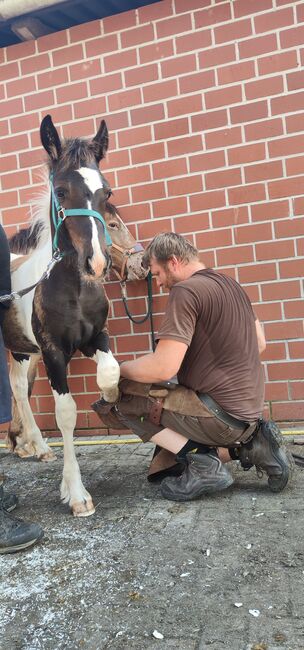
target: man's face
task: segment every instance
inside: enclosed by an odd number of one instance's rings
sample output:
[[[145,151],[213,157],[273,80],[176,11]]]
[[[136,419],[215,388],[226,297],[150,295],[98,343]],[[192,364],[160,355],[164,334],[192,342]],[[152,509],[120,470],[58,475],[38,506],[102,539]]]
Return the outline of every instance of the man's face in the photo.
[[[162,288],[170,290],[173,285],[180,281],[181,279],[175,269],[176,267],[174,260],[170,260],[166,263],[162,264],[158,262],[152,257],[150,264],[150,268],[152,275],[156,278],[157,286]]]

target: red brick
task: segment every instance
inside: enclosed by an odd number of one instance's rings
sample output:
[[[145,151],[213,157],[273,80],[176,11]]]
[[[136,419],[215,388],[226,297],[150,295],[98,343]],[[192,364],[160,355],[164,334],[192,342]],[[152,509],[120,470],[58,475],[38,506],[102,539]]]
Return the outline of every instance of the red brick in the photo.
[[[104,33],[109,33],[122,30],[125,30],[136,25],[136,12],[133,10],[127,11],[117,14],[110,16],[105,17],[102,22]]]
[[[19,170],[9,174],[2,174],[1,181],[2,179],[2,190],[14,189],[17,187],[19,188],[30,184],[30,178],[28,170]]]
[[[274,403],[272,406],[272,417],[278,421],[284,421],[282,420],[290,421],[294,421],[298,420],[302,422],[304,414],[304,405],[300,403],[293,403],[289,402],[280,404]]]
[[[242,223],[248,223],[249,219],[248,212],[248,206],[241,206],[243,207],[228,208],[221,210],[212,211],[212,224],[214,228],[221,227],[230,225],[236,225]]]
[[[151,141],[152,137],[151,126],[143,126],[130,129],[129,127],[126,131],[120,131],[118,135],[118,141],[119,147],[126,147],[132,146],[137,144],[148,143]]]
[[[150,346],[149,342],[149,338],[146,334],[142,335],[141,334],[137,334],[130,337],[124,336],[120,336],[117,340],[117,353],[134,352],[140,352],[145,353],[149,350]]]
[[[201,94],[197,94],[190,97],[185,97],[177,99],[172,100],[167,102],[168,116],[171,117],[175,117],[179,115],[188,115],[189,112],[194,113],[202,110],[202,99]]]
[[[53,90],[48,90],[39,93],[27,96],[24,99],[25,111],[31,111],[37,109],[47,108],[47,109],[56,103],[54,98],[54,94]]]
[[[294,281],[281,281],[277,283],[272,282],[269,284],[263,284],[261,288],[262,292],[262,298],[264,301],[273,300],[281,300],[300,297],[301,293],[300,281],[292,280]]]
[[[107,124],[108,128],[111,133],[116,130],[118,129],[122,129],[128,126],[129,124],[129,119],[128,112],[126,111],[121,111],[118,113],[108,114],[107,117]],[[100,115],[100,111],[98,111],[98,115]]]
[[[229,1],[218,6],[209,7],[200,11],[195,12],[194,16],[195,20],[195,28],[198,29],[210,25],[212,26],[220,22],[224,22],[232,19],[231,10],[231,4]]]
[[[133,166],[129,169],[123,169],[117,172],[117,182],[120,187],[123,186],[133,185],[138,183],[142,183],[151,180],[151,176],[150,167],[146,165],[147,166],[141,166],[137,167]]]
[[[151,240],[154,236],[160,232],[170,231],[172,227],[171,219],[153,219],[144,223],[139,223],[138,226],[139,239],[142,242],[146,240]],[[154,302],[153,298],[153,311],[155,314]]]
[[[228,106],[232,104],[239,103],[242,99],[242,89],[241,85],[236,86],[230,86],[226,88],[222,88],[215,90],[205,92],[205,98],[206,108],[209,109],[216,108],[222,106]]]
[[[36,40],[28,41],[9,46],[6,50],[7,61],[18,60],[22,59],[35,53],[36,47]],[[4,47],[0,51],[4,53]]]
[[[218,77],[218,81],[220,85],[225,84],[229,84],[251,78],[255,76],[255,69],[253,61],[247,61],[245,62],[239,62],[231,65],[227,65],[218,68],[217,73]]]
[[[7,209],[3,209],[6,206],[2,203],[2,218],[4,226],[11,225],[16,225],[24,222],[28,223],[28,213],[29,211],[28,206],[16,207],[18,203],[18,199],[14,200],[13,196],[12,197],[12,205],[15,205],[15,207]],[[7,203],[7,198],[5,198],[4,203]],[[14,193],[10,193],[11,196]]]
[[[264,361],[275,360],[286,359],[286,345],[284,342],[280,342],[270,343],[267,342],[266,350],[263,354],[262,359]]]
[[[299,318],[303,318],[304,316],[304,301],[302,300],[298,300],[296,301],[290,301],[284,302],[284,308],[285,318],[290,319]],[[304,347],[304,343],[302,342],[301,341],[302,349],[302,359],[303,357]]]
[[[229,41],[236,41],[252,34],[251,22],[248,18],[243,20],[235,20],[229,24],[224,25],[220,26],[214,28],[215,44],[221,43]]]
[[[304,382],[302,381],[300,382],[289,382],[290,387],[291,399],[295,399],[295,400],[304,398]]]
[[[258,286],[250,285],[243,287],[245,290],[252,304],[256,314],[257,314],[258,317],[258,313],[256,307],[259,307],[259,290]]]
[[[17,77],[19,77],[19,71],[18,62],[13,62],[11,63],[6,63],[0,66],[0,78],[1,82]]]
[[[129,150],[117,151],[113,151],[108,152],[106,159],[103,163],[103,169],[114,169],[124,167],[130,167],[130,157]]]
[[[275,31],[293,24],[294,23],[293,14],[293,8],[286,8],[279,10],[277,9],[254,18],[255,31],[257,33],[269,31]]]
[[[174,221],[174,231],[180,234],[187,234],[203,230],[208,230],[209,226],[209,216],[207,212],[192,215],[188,213],[186,216],[180,217]]]
[[[191,74],[186,75],[179,78],[179,86],[181,94],[191,93],[193,92],[200,91],[205,88],[215,86],[215,74],[214,70],[208,70],[206,71],[201,71],[197,73]]]
[[[292,137],[291,136],[272,141],[268,143],[269,153],[270,157],[276,157],[280,156],[284,157],[293,154],[298,153],[302,153],[304,145],[304,134]]]
[[[254,259],[253,254],[253,246],[236,246],[220,250],[217,251],[217,261],[219,266],[240,264],[244,263],[253,262]]]
[[[205,192],[191,196],[190,197],[190,207],[191,211],[202,211],[207,210],[212,208],[223,207],[226,203],[224,190],[214,190],[216,191]]]
[[[202,153],[194,155],[189,157],[189,164],[191,172],[199,171],[203,171],[209,169],[216,169],[225,166],[225,155],[223,150],[210,153]]]
[[[131,124],[134,125],[144,124],[148,124],[152,122],[161,120],[165,118],[164,110],[164,106],[161,104],[153,104],[155,105],[144,106],[146,107],[131,110]]]
[[[139,203],[144,200],[152,200],[164,198],[166,195],[164,182],[155,182],[153,183],[146,183],[143,185],[136,186],[131,188],[132,202]]]
[[[195,136],[191,136],[178,138],[174,140],[168,141],[167,145],[168,153],[168,157],[173,157],[182,155],[186,155],[188,153],[192,153],[196,151],[201,151],[202,147],[202,139],[200,134]]]
[[[246,2],[243,0],[234,0],[234,14],[235,18],[239,18],[246,15],[249,15],[264,11],[268,9],[272,8],[272,0],[246,0]]]
[[[107,94],[113,91],[120,90],[123,86],[122,75],[119,71],[117,73],[105,75],[101,75],[103,76],[98,78],[89,80],[90,94],[93,95]]]
[[[183,56],[176,56],[173,58],[165,60],[160,63],[161,73],[162,78],[170,77],[175,77],[184,74],[192,72],[196,70],[196,58],[195,54],[191,53]]]
[[[252,82],[245,84],[245,91],[246,99],[250,100],[255,99],[261,97],[266,97],[284,92],[283,79],[280,75],[272,78],[267,77],[267,79],[260,80]]]
[[[217,228],[219,229],[205,231],[196,235],[196,244],[199,250],[203,251],[210,248],[213,249],[219,249],[219,248],[232,245],[232,235],[230,229],[221,229]]]
[[[123,31],[120,36],[121,38],[121,44],[122,48],[128,48],[137,45],[145,44],[150,41],[154,41],[154,31],[152,23],[147,23],[149,24],[136,26],[135,28]]]
[[[63,31],[58,31],[54,33],[51,33],[37,39],[37,46],[38,52],[48,52],[51,50],[60,48],[63,46],[68,45],[67,30],[61,30]],[[82,27],[82,39],[83,37],[83,25]]]
[[[272,233],[271,224],[262,224],[258,225],[254,224],[255,225],[248,225],[241,227],[237,227],[235,230],[235,240],[236,244],[250,243],[259,241],[272,240]]]
[[[259,205],[252,205],[251,208],[252,221],[263,221],[271,219],[281,219],[289,216],[290,209],[288,201],[275,201],[271,202],[267,201],[266,203],[262,203]]]
[[[265,401],[270,400],[270,401],[274,400],[278,401],[279,400],[288,400],[289,395],[288,394],[288,384],[281,382],[274,382],[270,383],[265,383]],[[266,353],[267,355],[267,348]],[[276,359],[276,357],[273,358]],[[276,345],[278,344],[273,344]],[[263,357],[264,359],[264,354]]]
[[[20,98],[15,98],[11,100],[5,100],[1,102],[0,103],[0,118],[5,117],[9,117],[16,114],[21,113],[22,115],[23,111],[23,106],[22,99]]]
[[[63,84],[67,84],[69,80],[67,68],[62,68],[52,70],[45,73],[38,74],[37,77],[38,88],[39,90],[60,85]],[[26,78],[26,82],[29,80]]]
[[[256,244],[255,248],[256,250],[256,257],[257,261],[276,259],[280,259],[290,257],[294,257],[294,245],[293,241],[289,240],[283,240],[285,241],[273,242],[269,242],[261,244]]]
[[[187,11],[191,11],[195,9],[200,9],[205,6],[209,6],[210,4],[210,0],[188,0],[186,9]],[[185,13],[185,0],[175,0],[175,9],[176,13]]]
[[[303,378],[304,367],[304,363],[294,362],[287,362],[283,364],[268,364],[268,375],[270,380],[281,380],[285,379],[288,380],[295,379],[299,379]],[[290,329],[284,328],[287,334],[287,338],[292,337],[292,330]],[[275,326],[278,327],[279,323]]]
[[[302,156],[297,156],[297,157],[286,159],[286,172],[287,176],[293,176],[304,173],[304,161]]]
[[[163,20],[156,24],[157,39],[161,39],[171,35],[175,36],[179,33],[181,33],[192,30],[191,18],[191,14],[187,14],[180,16],[172,17],[166,20]]]
[[[231,121],[234,125],[234,123],[255,121],[264,117],[267,117],[268,111],[267,101],[262,101],[256,102],[249,103],[235,107],[230,108]]]
[[[63,122],[70,121],[72,120],[73,116],[72,109],[72,105],[70,104],[66,104],[68,105],[63,105],[58,107],[56,106],[52,107],[51,112],[53,121],[55,124],[59,124]],[[46,113],[49,112],[46,108]]]
[[[244,186],[236,187],[228,190],[228,196],[229,204],[236,205],[243,204],[265,200],[266,196],[264,184],[259,184],[255,184]]]
[[[79,41],[83,42],[84,38],[86,39],[92,39],[97,36],[102,38],[101,33],[101,20],[94,20],[96,21],[91,21],[85,24],[86,25],[82,24],[76,25],[69,29],[70,38],[70,42],[73,43]],[[85,30],[85,36],[84,33],[84,28]]]
[[[263,282],[277,279],[276,265],[275,263],[263,264],[256,264],[248,266],[244,266],[238,269],[239,276],[239,280],[242,284],[248,282]]]
[[[248,125],[245,125],[245,137],[247,141],[251,141],[256,140],[272,138],[279,135],[283,135],[283,122],[281,118],[274,118],[276,119],[263,120],[263,121]]]
[[[177,55],[188,51],[200,50],[206,48],[212,44],[211,30],[197,30],[188,35],[182,36],[176,38],[176,49]]]
[[[80,82],[72,84],[55,89],[56,97],[56,103],[72,103],[87,96],[87,86],[85,81]],[[90,104],[96,100],[89,99],[91,100],[86,100],[87,103]],[[104,99],[102,97],[101,101],[105,107]],[[83,113],[86,114],[92,114],[91,110],[89,113]]]
[[[300,257],[304,257],[304,238],[298,238],[296,241],[296,255]]]
[[[302,89],[304,84],[304,70],[299,70],[299,71],[291,73],[286,75],[287,82],[287,86],[289,91],[295,90]]]
[[[300,26],[289,29],[280,31],[280,43],[282,49],[287,48],[294,47],[292,46],[298,45],[302,46],[304,38],[304,27],[303,25]]]
[[[17,163],[17,157],[16,155],[2,156],[1,154],[0,159],[0,171],[1,173],[5,173],[9,171],[15,171],[18,166]]]
[[[231,61],[232,62],[236,60],[236,51],[235,44],[228,44],[230,45],[219,46],[215,46],[209,49],[207,49],[199,53],[199,64],[200,68],[204,68],[215,67],[218,65],[227,63]]]
[[[0,137],[3,137],[8,135],[9,133],[9,123],[8,119],[7,119],[0,121]]]
[[[135,85],[144,84],[148,82],[155,81],[158,79],[158,71],[157,64],[153,63],[145,66],[141,66],[125,71],[124,73],[126,84],[127,86],[131,86]]]
[[[286,124],[286,129],[287,133],[303,132],[304,128],[304,114],[300,114],[298,113],[290,116],[286,116],[285,120]]]
[[[168,178],[178,176],[187,175],[187,166],[185,158],[181,158],[179,159],[167,160],[162,162],[156,163],[152,165],[153,178],[156,179]],[[196,171],[195,169],[190,171]]]
[[[156,140],[168,139],[173,137],[177,137],[183,135],[187,135],[189,127],[187,118],[180,118],[182,119],[169,120],[164,122],[160,122],[154,125],[154,134]]]
[[[252,38],[244,40],[238,43],[240,58],[258,57],[263,54],[277,50],[277,37],[276,32],[272,34],[268,34],[264,36],[256,36]]]
[[[6,154],[14,152],[19,152],[20,149],[27,149],[29,145],[27,133],[24,133],[13,136],[1,139],[1,154]]]
[[[185,195],[190,194],[195,192],[199,192],[203,190],[202,175],[192,175],[180,179],[172,180],[167,182],[168,192],[168,196]]]
[[[302,216],[304,212],[304,196],[293,199],[293,209],[294,215],[300,215]]]
[[[186,197],[179,197],[175,198],[172,198],[153,203],[153,217],[163,217],[174,216],[178,214],[184,214],[187,210],[187,201]]]
[[[137,89],[133,89],[119,92],[108,96],[108,105],[110,111],[115,111],[120,110],[124,108],[137,105],[142,103],[141,98],[141,92],[139,88],[135,88]]]
[[[156,84],[152,84],[147,86],[144,86],[142,90],[143,92],[144,101],[148,103],[149,102],[158,100],[165,99],[178,95],[178,90],[177,79],[171,79],[173,80],[160,81]]]
[[[269,302],[264,305],[260,304],[254,305],[255,310],[258,318],[261,322],[265,323],[271,321],[282,321],[282,306],[280,302],[276,302],[272,303]]]
[[[296,277],[303,278],[303,261],[296,259],[297,260],[292,260],[279,263],[279,273],[281,278],[289,278]]]
[[[222,109],[223,110],[214,111],[191,117],[191,124],[193,132],[197,131],[202,132],[211,129],[226,125],[228,120],[227,111]]]
[[[173,55],[174,51],[173,40],[170,40],[153,43],[139,48],[139,58],[140,64],[150,63],[148,62],[162,60]]]
[[[256,144],[246,145],[232,148],[228,150],[228,161],[230,165],[233,165],[243,163],[247,163],[260,160],[264,160],[266,158],[265,143],[258,143]]]
[[[265,57],[258,59],[258,69],[260,75],[269,74],[275,73],[294,68],[296,68],[298,64],[297,59],[297,55],[296,51],[290,51],[284,52],[275,53],[270,56]]]
[[[269,199],[302,194],[302,184],[304,181],[304,176],[299,176],[294,178],[282,179],[279,181],[273,181],[268,184],[269,190]]]
[[[205,141],[207,149],[219,148],[221,149],[230,145],[238,144],[242,142],[242,132],[241,127],[227,127],[226,128],[211,132],[205,134]]]
[[[221,187],[228,187],[238,185],[242,182],[240,168],[234,168],[232,169],[227,169],[220,171],[212,172],[205,174],[205,182],[207,190],[214,189]]]
[[[88,80],[91,77],[95,77],[101,74],[101,63],[100,59],[93,59],[89,60],[87,58],[86,60],[71,66],[69,66],[70,73],[70,77],[71,81],[78,81],[82,79]]]
[[[132,164],[136,165],[137,164],[144,163],[148,162],[152,160],[163,159],[165,154],[164,145],[161,141],[160,143],[155,143],[144,146],[133,148],[131,152],[131,156]]]
[[[136,49],[126,51],[108,55],[104,57],[104,62],[105,72],[112,72],[116,70],[120,70],[124,68],[128,68],[137,65],[137,58]]]
[[[75,119],[85,117],[91,115],[100,115],[106,112],[106,105],[104,97],[99,97],[97,98],[91,99],[75,103],[74,108]],[[72,89],[72,86],[69,87]]]
[[[271,100],[271,111],[272,115],[291,112],[299,110],[303,110],[304,106],[304,91],[297,93],[290,93],[289,95],[275,98]]]
[[[137,220],[148,219],[151,217],[151,205],[148,203],[141,203],[143,204],[133,206],[129,204],[123,206],[119,206],[123,208],[123,219],[125,223],[132,223]]]
[[[245,181],[249,183],[254,182],[276,178],[283,177],[283,170],[281,161],[275,161],[273,162],[267,162],[255,165],[250,165],[245,168]]]
[[[28,132],[34,130],[38,132],[40,123],[39,115],[35,112],[33,113],[27,113],[26,115],[15,117],[17,118],[11,118],[10,123],[12,133],[23,132]]]
[[[24,96],[36,91],[37,89],[35,76],[30,76],[32,77],[27,76],[14,81],[8,82],[6,84],[7,98],[14,97],[20,95]]]

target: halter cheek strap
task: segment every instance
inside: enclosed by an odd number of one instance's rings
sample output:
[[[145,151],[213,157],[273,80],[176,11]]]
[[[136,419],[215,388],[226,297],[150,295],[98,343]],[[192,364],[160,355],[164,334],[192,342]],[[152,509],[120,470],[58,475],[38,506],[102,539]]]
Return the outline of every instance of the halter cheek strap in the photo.
[[[98,220],[102,223],[104,229],[107,247],[112,245],[112,241],[110,236],[104,219],[100,213],[94,210],[81,208],[79,209],[71,209],[65,210],[59,203],[55,191],[53,183],[53,175],[50,176],[51,196],[52,201],[51,202],[52,208],[51,210],[53,223],[55,229],[55,233],[53,241],[53,249],[56,250],[58,249],[58,238],[59,230],[62,224],[67,217],[72,216],[83,216],[92,217]]]

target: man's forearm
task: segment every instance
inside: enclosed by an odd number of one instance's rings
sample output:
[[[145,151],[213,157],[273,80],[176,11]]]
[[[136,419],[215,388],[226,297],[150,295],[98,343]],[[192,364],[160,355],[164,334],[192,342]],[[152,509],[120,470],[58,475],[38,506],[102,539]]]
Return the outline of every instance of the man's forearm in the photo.
[[[167,377],[163,376],[163,371],[153,352],[135,360],[123,362],[120,366],[121,377],[130,379],[144,383],[153,383],[165,380]]]

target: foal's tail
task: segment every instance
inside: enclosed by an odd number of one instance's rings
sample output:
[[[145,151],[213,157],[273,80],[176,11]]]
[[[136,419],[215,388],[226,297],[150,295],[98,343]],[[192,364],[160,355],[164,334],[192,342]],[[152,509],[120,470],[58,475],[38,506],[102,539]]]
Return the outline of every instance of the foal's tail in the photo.
[[[31,226],[22,229],[18,232],[13,235],[9,240],[9,247],[11,252],[17,254],[27,254],[32,250],[36,249],[40,240],[41,233],[43,229],[43,225],[39,222],[38,222]]]

